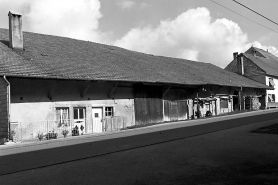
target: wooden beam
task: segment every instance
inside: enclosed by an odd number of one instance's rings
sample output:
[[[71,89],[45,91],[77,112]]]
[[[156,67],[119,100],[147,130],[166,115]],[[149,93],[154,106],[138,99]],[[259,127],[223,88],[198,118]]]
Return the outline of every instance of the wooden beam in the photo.
[[[111,98],[115,91],[118,85],[118,82],[116,82],[114,86],[110,92],[108,96],[108,98]]]
[[[52,99],[55,88],[57,84],[57,81],[55,81],[54,85],[53,85],[51,90],[48,95],[48,97],[51,101]]]
[[[218,92],[220,88],[222,88],[220,85],[216,91],[215,90],[214,96],[215,96],[217,92]]]
[[[89,83],[85,89],[81,92],[80,96],[83,97],[84,97],[86,93],[89,89],[91,85],[91,83]]]
[[[165,92],[163,94],[163,98],[165,96],[172,86],[169,86]]]

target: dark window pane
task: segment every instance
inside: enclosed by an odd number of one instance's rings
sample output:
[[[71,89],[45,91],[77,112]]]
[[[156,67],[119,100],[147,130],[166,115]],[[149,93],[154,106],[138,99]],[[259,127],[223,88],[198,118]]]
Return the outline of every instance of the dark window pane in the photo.
[[[78,109],[74,109],[74,119],[78,119]]]
[[[269,78],[269,85],[270,87],[274,87],[275,85],[273,78]]]
[[[99,114],[97,113],[95,113],[95,118],[98,118],[99,116]]]
[[[84,117],[84,109],[82,108],[80,109],[79,110],[79,119],[83,119]]]
[[[113,107],[105,107],[105,116],[113,116]]]

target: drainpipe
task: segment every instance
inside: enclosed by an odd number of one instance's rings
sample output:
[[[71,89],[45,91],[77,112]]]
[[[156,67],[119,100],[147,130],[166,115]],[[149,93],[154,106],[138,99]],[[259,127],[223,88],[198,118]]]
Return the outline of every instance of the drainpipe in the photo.
[[[5,75],[4,74],[3,78],[7,84],[7,105],[8,119],[8,140],[10,137],[10,99],[11,101],[10,94],[10,84],[8,80],[7,80]]]
[[[241,75],[244,75],[244,64],[243,55],[240,56],[241,72]]]
[[[241,55],[237,55],[237,60],[239,68],[239,73],[240,75],[244,75],[244,63],[243,54],[239,54]]]

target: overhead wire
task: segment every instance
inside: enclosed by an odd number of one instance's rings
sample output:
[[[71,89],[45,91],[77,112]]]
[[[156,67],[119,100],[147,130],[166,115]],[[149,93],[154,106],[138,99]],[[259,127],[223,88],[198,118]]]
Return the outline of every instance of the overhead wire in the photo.
[[[275,30],[264,25],[249,18],[231,9],[223,5],[218,3],[213,0],[209,0],[212,2],[230,11],[248,20],[263,27],[272,31],[278,33],[278,31]]]
[[[274,21],[268,18],[261,14],[250,8],[235,0],[233,0],[234,2],[240,5],[253,12],[262,17],[275,24],[278,25],[278,23],[277,23]]]

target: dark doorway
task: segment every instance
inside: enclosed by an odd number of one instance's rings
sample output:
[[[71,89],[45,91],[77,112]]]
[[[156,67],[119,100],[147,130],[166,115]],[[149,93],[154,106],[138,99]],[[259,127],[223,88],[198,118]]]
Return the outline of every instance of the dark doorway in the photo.
[[[239,94],[237,90],[235,90],[233,96],[233,111],[238,111],[239,109],[239,100],[238,96]]]

